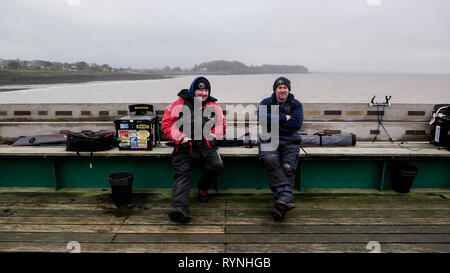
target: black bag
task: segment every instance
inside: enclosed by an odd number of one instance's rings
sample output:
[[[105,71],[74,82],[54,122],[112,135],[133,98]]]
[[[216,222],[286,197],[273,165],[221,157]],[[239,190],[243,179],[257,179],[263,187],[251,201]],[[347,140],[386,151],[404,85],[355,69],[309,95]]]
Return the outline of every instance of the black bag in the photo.
[[[79,157],[81,152],[90,152],[90,168],[92,168],[93,154],[94,151],[104,151],[109,150],[114,148],[114,132],[109,130],[102,130],[97,132],[87,131],[83,131],[79,133],[70,132],[66,132],[67,138],[66,147],[66,151],[76,151]]]
[[[114,132],[109,130],[102,130],[97,132],[89,131],[83,131],[79,133],[69,132],[65,133],[67,134],[66,151],[87,152],[102,151],[109,150],[114,148]]]
[[[313,135],[301,135],[302,139],[301,146],[306,147],[341,147],[356,146],[356,135],[352,133],[334,134],[317,133]]]
[[[437,146],[445,146],[446,150],[450,150],[450,104],[440,104],[434,106],[434,109],[431,121],[428,123],[432,126],[430,142]]]

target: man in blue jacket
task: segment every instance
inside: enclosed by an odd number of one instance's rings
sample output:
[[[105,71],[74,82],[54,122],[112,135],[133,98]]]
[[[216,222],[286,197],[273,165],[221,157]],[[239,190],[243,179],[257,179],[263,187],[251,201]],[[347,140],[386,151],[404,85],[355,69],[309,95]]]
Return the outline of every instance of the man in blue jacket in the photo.
[[[301,137],[298,131],[301,127],[303,122],[303,110],[302,105],[291,92],[291,83],[286,77],[281,77],[275,80],[273,87],[273,94],[260,102],[260,115],[262,107],[267,107],[267,117],[259,117],[261,123],[261,118],[267,118],[267,123],[278,123],[279,131],[279,135],[278,146],[271,149],[262,149],[260,145],[259,158],[263,164],[270,187],[273,193],[274,203],[272,211],[272,216],[275,221],[279,221],[283,219],[288,210],[295,208],[293,192],[292,191],[294,179],[294,175],[298,164],[299,148],[301,141]],[[278,115],[271,113],[271,106],[278,107],[279,111]],[[261,145],[264,145],[264,140],[261,140]]]

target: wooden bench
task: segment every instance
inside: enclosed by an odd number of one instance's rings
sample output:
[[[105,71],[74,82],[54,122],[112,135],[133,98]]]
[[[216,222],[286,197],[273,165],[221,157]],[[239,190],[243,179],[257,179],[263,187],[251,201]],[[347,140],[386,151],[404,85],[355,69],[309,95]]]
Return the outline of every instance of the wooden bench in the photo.
[[[66,152],[64,146],[46,147],[24,147],[0,146],[0,153],[2,180],[2,186],[32,186],[61,188],[72,187],[85,187],[104,188],[108,187],[108,174],[118,171],[131,171],[135,176],[135,188],[170,188],[173,174],[171,159],[172,148],[163,145],[150,151],[121,151],[117,149],[93,153],[93,168],[89,165],[90,153],[81,152],[79,157],[75,152]],[[425,188],[450,188],[450,152],[422,142],[406,144],[376,143],[360,142],[354,147],[305,147],[306,154],[300,151],[301,163],[298,168],[294,187],[302,192],[312,188],[371,188],[382,190],[390,188],[393,166],[399,162],[409,162],[420,169],[412,187]],[[225,169],[219,180],[218,189],[235,188],[267,188],[264,172],[257,159],[258,148],[228,147],[221,147],[219,151],[224,161]],[[193,188],[200,175],[200,168],[195,169],[193,175]]]

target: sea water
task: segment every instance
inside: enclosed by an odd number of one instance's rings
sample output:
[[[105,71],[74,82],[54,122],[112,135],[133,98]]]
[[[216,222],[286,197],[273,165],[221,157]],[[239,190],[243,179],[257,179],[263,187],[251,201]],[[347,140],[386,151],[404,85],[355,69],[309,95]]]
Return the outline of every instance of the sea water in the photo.
[[[309,73],[307,74],[288,74],[282,75],[275,74],[253,75],[206,75],[212,86],[211,95],[217,98],[221,103],[243,103],[258,102],[272,93],[272,86],[275,79],[280,76],[285,76],[291,80],[292,92],[301,102],[351,103],[368,102],[376,95],[375,101],[384,101],[384,96],[392,96],[391,103],[428,103],[432,104],[445,103],[450,103],[450,74],[386,74],[364,73]],[[31,89],[18,91],[0,92],[0,103],[160,103],[168,103],[173,101],[177,98],[177,94],[181,89],[188,88],[196,76],[190,75],[167,79],[151,80],[94,82],[74,84],[64,84],[24,86]]]

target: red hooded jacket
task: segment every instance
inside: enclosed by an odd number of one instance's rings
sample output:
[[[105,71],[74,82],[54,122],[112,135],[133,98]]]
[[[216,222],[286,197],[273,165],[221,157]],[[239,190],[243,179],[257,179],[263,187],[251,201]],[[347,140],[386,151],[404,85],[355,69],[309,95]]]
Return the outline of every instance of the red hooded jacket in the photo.
[[[183,89],[177,94],[180,98],[175,101],[166,107],[162,121],[162,131],[166,136],[178,145],[182,141],[184,137],[189,137],[193,139],[194,130],[191,128],[191,135],[186,135],[180,127],[177,127],[176,122],[182,115],[182,111],[183,105],[189,107],[191,114],[191,127],[193,128],[194,98],[189,93],[188,89]],[[211,106],[214,109],[207,109],[214,112],[214,117],[216,120],[215,124],[210,131],[208,137],[218,139],[222,139],[226,128],[226,121],[220,106],[215,102],[218,100],[210,96],[206,100],[202,102],[200,111],[201,109],[203,111]],[[205,123],[205,118],[203,118],[202,130]],[[201,137],[205,140],[205,135]],[[206,137],[206,141],[210,144]]]

